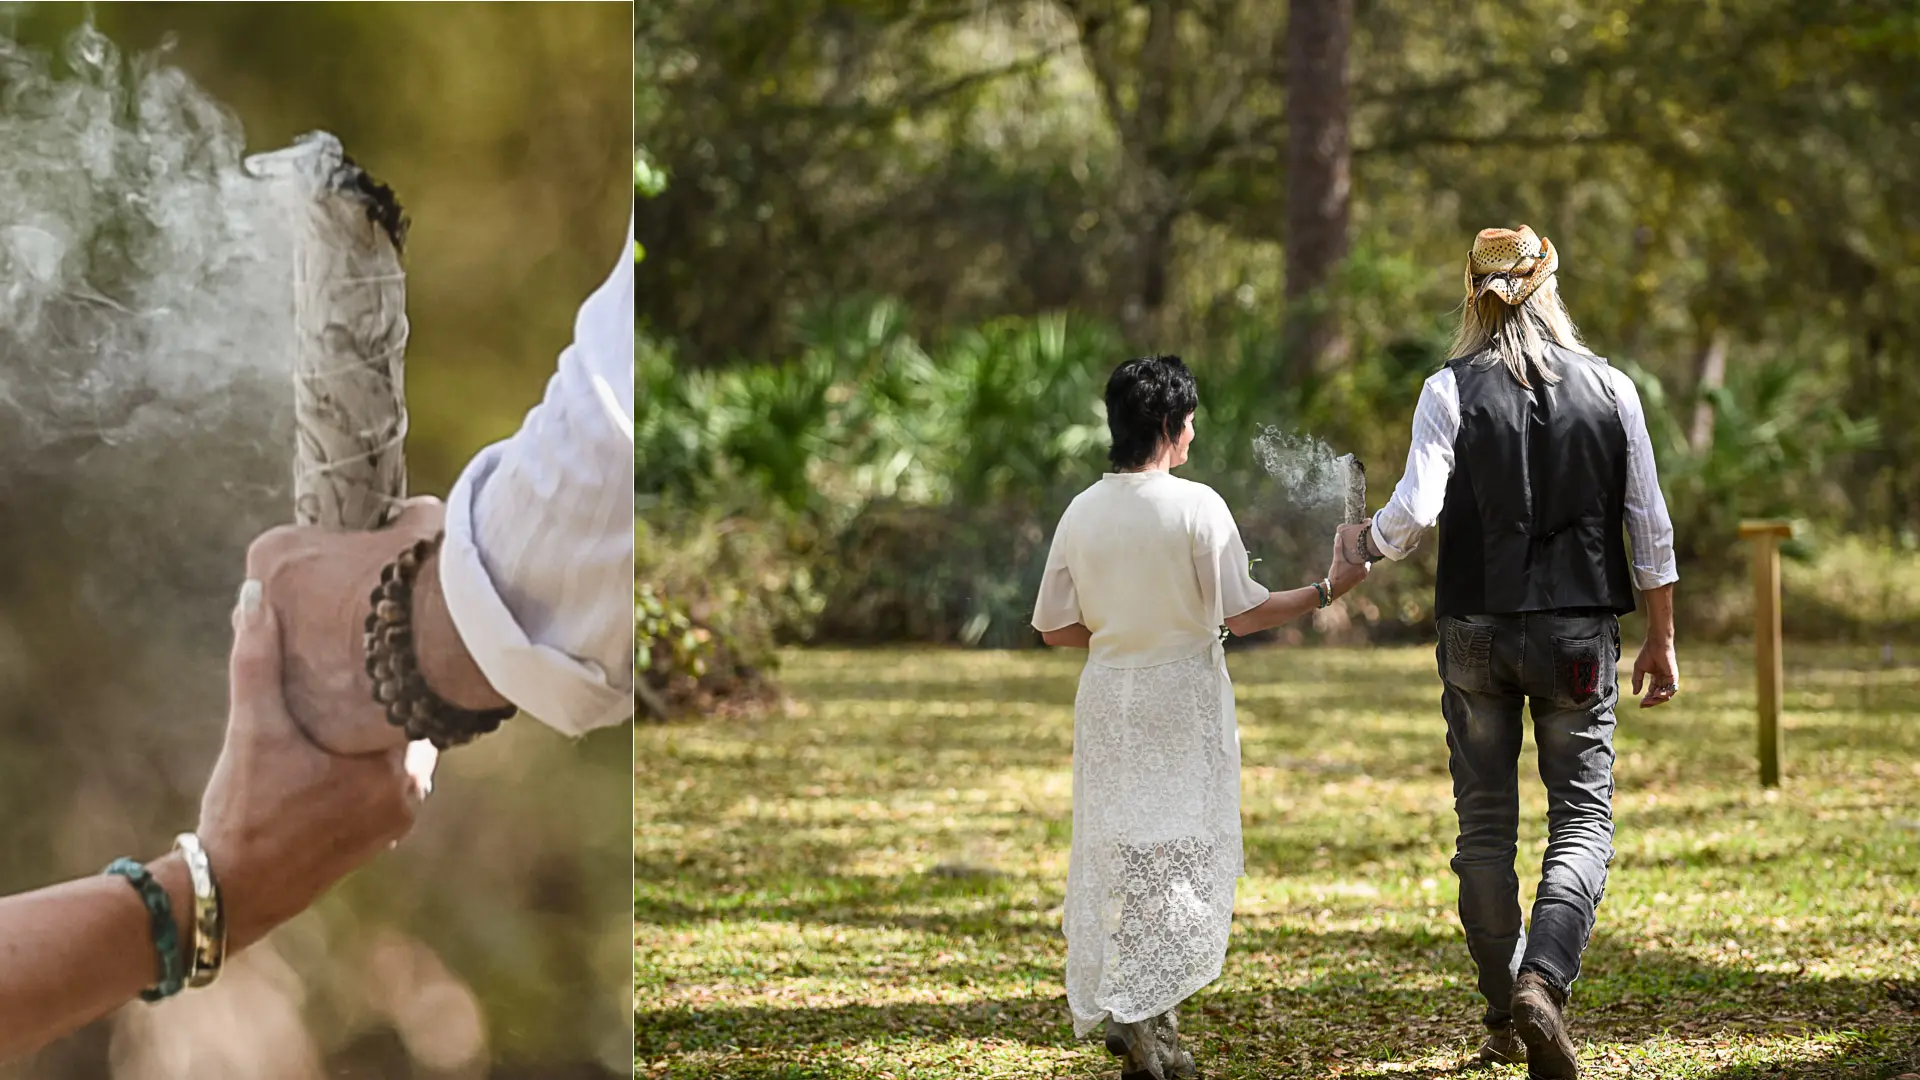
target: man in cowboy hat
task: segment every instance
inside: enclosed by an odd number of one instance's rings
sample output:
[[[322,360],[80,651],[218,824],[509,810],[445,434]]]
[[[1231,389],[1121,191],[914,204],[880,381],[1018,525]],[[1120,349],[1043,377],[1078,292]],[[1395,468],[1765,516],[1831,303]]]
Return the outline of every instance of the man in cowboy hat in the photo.
[[[1341,528],[1341,552],[1350,559],[1404,559],[1436,522],[1440,532],[1435,607],[1440,641],[1438,655],[1459,833],[1452,867],[1460,882],[1459,911],[1485,1001],[1486,1040],[1471,1063],[1527,1061],[1532,1078],[1576,1078],[1579,1065],[1563,1012],[1591,934],[1612,854],[1613,735],[1620,642],[1618,616],[1634,610],[1636,586],[1648,602],[1648,635],[1634,667],[1634,694],[1650,679],[1642,708],[1669,702],[1679,690],[1673,636],[1674,541],[1635,384],[1583,345],[1557,291],[1558,251],[1523,226],[1479,232],[1469,258],[1462,320],[1447,367],[1426,380],[1416,411],[1407,467],[1390,501],[1369,523]],[[1522,711],[1530,705],[1548,803],[1549,838],[1530,928],[1523,928],[1515,866]]]

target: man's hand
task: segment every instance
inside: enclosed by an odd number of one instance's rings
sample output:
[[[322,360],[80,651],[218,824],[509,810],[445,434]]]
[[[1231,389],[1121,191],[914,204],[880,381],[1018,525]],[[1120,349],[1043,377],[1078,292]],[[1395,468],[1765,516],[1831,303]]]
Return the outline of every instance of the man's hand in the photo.
[[[1678,692],[1677,654],[1671,638],[1662,641],[1650,636],[1643,645],[1634,666],[1632,690],[1636,694],[1641,694],[1643,683],[1650,678],[1650,684],[1641,702],[1641,708],[1650,708],[1669,702]]]
[[[307,907],[340,877],[393,844],[410,829],[418,803],[430,785],[431,769],[409,776],[410,753],[397,746],[367,754],[342,757],[316,748],[295,725],[282,699],[282,642],[274,612],[262,599],[260,582],[248,581],[234,616],[236,636],[230,664],[230,710],[225,742],[202,800],[198,834],[219,879],[228,920],[230,948],[238,951]]]
[[[374,532],[339,532],[313,527],[279,527],[260,536],[248,549],[247,576],[264,584],[266,600],[280,624],[286,704],[295,722],[318,746],[338,754],[362,754],[399,748],[407,741],[373,699],[362,640],[372,594],[384,566],[414,542],[431,537],[443,527],[444,508],[436,498],[411,499],[393,524]],[[508,704],[489,685],[462,646],[439,590],[437,556],[422,566],[413,591],[413,645],[426,683],[443,699],[465,708],[494,708]]]
[[[1648,635],[1636,661],[1634,669],[1633,693],[1640,694],[1644,680],[1651,675],[1651,684],[1641,703],[1641,708],[1651,708],[1671,700],[1678,692],[1677,656],[1674,645],[1673,583],[1642,591],[1647,609]]]

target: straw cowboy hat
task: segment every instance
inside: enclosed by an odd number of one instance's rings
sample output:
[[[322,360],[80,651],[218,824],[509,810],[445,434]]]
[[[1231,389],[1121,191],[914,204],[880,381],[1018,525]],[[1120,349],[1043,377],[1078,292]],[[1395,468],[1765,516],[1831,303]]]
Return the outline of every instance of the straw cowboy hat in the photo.
[[[1466,292],[1470,303],[1476,302],[1490,291],[1509,305],[1518,306],[1558,269],[1558,252],[1547,239],[1538,236],[1525,224],[1517,230],[1493,228],[1481,230],[1475,238],[1465,275]]]

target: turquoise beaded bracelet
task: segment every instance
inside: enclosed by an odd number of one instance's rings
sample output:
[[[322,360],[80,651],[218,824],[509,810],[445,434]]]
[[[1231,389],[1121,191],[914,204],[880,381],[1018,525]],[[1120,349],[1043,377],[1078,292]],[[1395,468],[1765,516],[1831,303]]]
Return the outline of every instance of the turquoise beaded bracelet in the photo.
[[[158,983],[140,992],[141,999],[149,1003],[159,1001],[179,993],[184,984],[183,966],[177,925],[171,909],[171,901],[166,891],[143,865],[131,859],[120,858],[111,863],[102,873],[123,877],[135,888],[148,912],[152,939],[157,956]]]

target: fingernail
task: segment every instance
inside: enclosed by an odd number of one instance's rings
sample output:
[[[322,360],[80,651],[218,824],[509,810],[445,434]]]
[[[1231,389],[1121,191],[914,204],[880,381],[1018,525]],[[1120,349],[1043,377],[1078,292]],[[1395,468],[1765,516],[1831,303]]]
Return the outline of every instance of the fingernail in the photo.
[[[263,585],[258,579],[247,579],[239,590],[238,606],[243,622],[249,624],[255,621],[262,607],[263,595]]]

